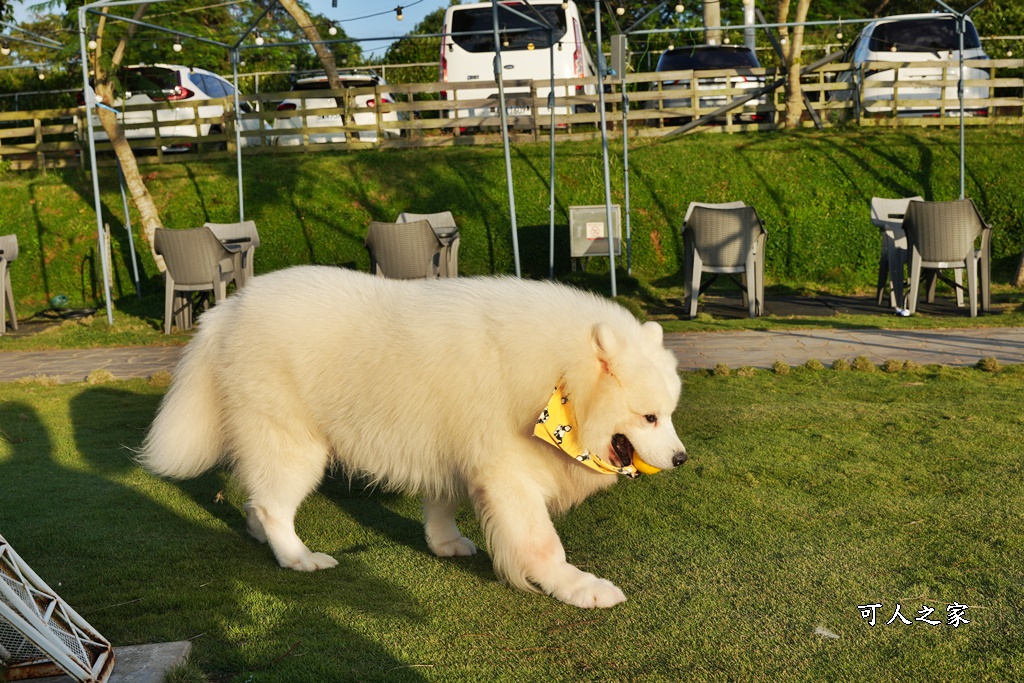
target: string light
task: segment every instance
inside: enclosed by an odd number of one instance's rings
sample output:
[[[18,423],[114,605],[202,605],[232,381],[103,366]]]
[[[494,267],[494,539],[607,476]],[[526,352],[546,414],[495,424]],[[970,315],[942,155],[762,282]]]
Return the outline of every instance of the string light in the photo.
[[[682,13],[685,9],[683,5],[681,4],[676,4],[674,8],[676,13]]]
[[[621,6],[618,6],[615,11],[618,16],[623,16],[625,13],[625,8]]]
[[[254,41],[257,46],[262,46],[265,41],[258,29],[254,29]]]
[[[173,45],[173,49],[176,53],[180,53],[183,48],[180,35],[176,35],[175,40]]]
[[[87,44],[88,50],[93,51],[97,49],[98,43],[96,36],[91,36]]]
[[[395,9],[396,15],[396,19],[401,22],[404,18],[403,9],[405,9],[401,6],[397,6]]]
[[[336,26],[332,21],[331,23],[329,23],[328,31],[329,35],[333,36],[337,34],[338,30]]]
[[[0,44],[0,54],[6,56],[10,54],[11,50],[9,42],[7,40],[3,40]]]

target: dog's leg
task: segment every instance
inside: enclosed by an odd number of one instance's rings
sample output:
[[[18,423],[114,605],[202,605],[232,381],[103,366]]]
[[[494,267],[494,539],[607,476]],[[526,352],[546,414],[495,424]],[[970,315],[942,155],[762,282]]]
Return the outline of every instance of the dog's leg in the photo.
[[[543,497],[530,482],[518,482],[507,476],[495,481],[493,487],[482,485],[471,488],[471,495],[484,528],[497,572],[519,588],[532,591],[535,586],[564,603],[585,608],[607,608],[625,601],[625,594],[611,582],[580,570],[566,561],[565,552],[550,517]]]
[[[327,461],[327,449],[308,438],[300,439],[286,433],[278,425],[274,428],[250,429],[246,436],[236,440],[238,455],[234,470],[251,496],[245,507],[248,531],[259,541],[268,542],[281,567],[304,571],[330,568],[337,565],[337,560],[327,554],[311,552],[295,532],[294,523],[295,514],[300,504],[321,480]]]
[[[426,538],[430,550],[439,557],[468,556],[476,553],[476,546],[471,540],[463,536],[456,525],[455,518],[458,502],[441,499],[424,498],[423,507]]]

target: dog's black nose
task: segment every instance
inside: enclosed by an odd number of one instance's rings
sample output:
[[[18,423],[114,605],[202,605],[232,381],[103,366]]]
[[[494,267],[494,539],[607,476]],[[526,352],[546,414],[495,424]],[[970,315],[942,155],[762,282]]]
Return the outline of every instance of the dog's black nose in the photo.
[[[672,462],[673,467],[677,467],[683,464],[687,459],[687,455],[685,451],[681,451],[673,456]]]

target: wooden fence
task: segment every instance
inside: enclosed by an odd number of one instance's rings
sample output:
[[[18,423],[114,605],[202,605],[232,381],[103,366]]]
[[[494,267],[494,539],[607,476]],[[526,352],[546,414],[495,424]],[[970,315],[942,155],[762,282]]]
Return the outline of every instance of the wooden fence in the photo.
[[[495,143],[499,138],[501,124],[496,83],[472,81],[459,83],[425,83],[245,96],[248,104],[240,115],[243,154],[270,154],[381,147],[416,147]],[[732,132],[777,129],[785,112],[781,73],[775,68],[703,71],[696,80],[690,71],[629,74],[624,81],[615,78],[605,81],[605,113],[612,135],[621,135],[624,119],[631,136],[651,137],[678,134],[680,126],[764,87],[765,93],[694,128],[702,132]],[[847,64],[828,64],[803,77],[803,89],[813,114],[806,112],[802,125],[827,127],[842,124],[869,127],[931,126],[940,128],[958,126],[957,63],[931,62],[919,63],[873,63],[855,71]],[[80,141],[86,140],[82,107],[76,108],[0,113],[0,163],[12,169],[88,165]],[[196,156],[164,152],[163,147],[190,145],[202,159],[233,157],[236,141],[233,99],[131,107],[157,118],[177,115],[187,129],[179,138],[161,134],[171,130],[148,123],[125,125],[129,139],[135,130],[150,137],[132,143],[147,162],[172,162]],[[965,88],[988,87],[988,97],[965,100],[966,125],[1023,125],[1024,117],[1024,60],[1020,59],[970,60],[964,65],[989,71],[989,80],[965,80]],[[584,139],[598,136],[598,79],[555,79],[554,132],[561,139]],[[506,80],[507,125],[515,140],[541,140],[551,129],[548,96],[551,80]],[[875,97],[878,88],[891,89],[891,98],[866,100],[861,86],[866,73],[892,71],[891,79],[869,81]],[[943,66],[943,76],[923,80],[908,69]],[[304,98],[336,98],[332,108],[306,108]],[[922,88],[945,88],[946,98],[920,99]],[[103,164],[113,164],[109,141],[96,144]],[[294,110],[277,111],[284,99],[300,102]],[[331,142],[310,141],[310,136],[334,136]],[[371,96],[376,105],[367,107],[362,96]],[[183,123],[181,109],[191,110]],[[292,145],[279,144],[284,134]],[[209,105],[219,105],[211,117]]]

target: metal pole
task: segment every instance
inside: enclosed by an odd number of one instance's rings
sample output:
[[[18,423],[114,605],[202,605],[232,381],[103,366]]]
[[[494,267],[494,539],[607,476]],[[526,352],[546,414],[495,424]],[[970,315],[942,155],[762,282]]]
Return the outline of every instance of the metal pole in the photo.
[[[959,189],[959,199],[963,200],[965,196],[965,141],[964,118],[964,46],[964,34],[966,18],[966,13],[957,17],[957,25],[959,37],[959,60],[958,89],[959,111],[959,133],[960,155],[959,178],[960,182]]]
[[[239,58],[238,49],[232,48],[230,54],[233,71],[235,122],[236,154],[238,194],[239,214],[239,221],[244,222],[244,200],[242,166],[241,137],[240,99],[238,81],[238,64]]]
[[[89,63],[85,37],[86,33],[86,5],[78,9],[80,51],[82,74],[84,87],[86,126],[88,137],[94,199],[94,208],[96,217],[98,241],[98,246],[101,256],[101,267],[103,280],[108,326],[113,326],[113,313],[110,289],[109,266],[107,255],[106,237],[102,217],[102,206],[100,194],[94,135],[92,124],[92,113],[95,106],[95,94],[89,84],[88,67]]]
[[[492,20],[493,38],[495,45],[495,55],[493,63],[494,75],[498,86],[500,115],[506,172],[507,189],[509,198],[509,205],[515,273],[516,277],[521,277],[514,190],[512,175],[504,89],[502,74],[501,47],[498,25],[498,0],[492,0]]]
[[[605,199],[606,227],[608,235],[611,293],[612,297],[617,296],[615,264],[614,234],[613,230],[611,206],[610,174],[604,91],[604,80],[607,70],[602,47],[600,7],[600,0],[594,0],[595,14],[598,72],[598,88],[604,181]]]
[[[134,280],[137,292],[137,299],[141,300],[141,284],[134,245],[133,234],[125,186],[125,182],[122,168],[119,159],[117,165],[118,170],[119,184],[125,218],[125,225],[128,236]]]
[[[624,37],[622,47],[623,51],[622,70],[620,74],[620,82],[622,105],[623,156],[624,196],[625,226],[625,235],[627,270],[627,275],[632,275],[631,230],[631,220],[628,149],[628,123],[629,101],[626,89],[626,69],[624,65],[628,64],[628,52],[626,39]]]
[[[548,97],[548,104],[550,120],[550,128],[549,132],[550,142],[549,199],[549,279],[554,281],[555,237],[555,202],[556,198],[555,185],[555,75],[554,55],[555,48],[553,31],[549,30],[550,91]],[[568,85],[565,90],[568,99]]]

